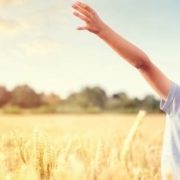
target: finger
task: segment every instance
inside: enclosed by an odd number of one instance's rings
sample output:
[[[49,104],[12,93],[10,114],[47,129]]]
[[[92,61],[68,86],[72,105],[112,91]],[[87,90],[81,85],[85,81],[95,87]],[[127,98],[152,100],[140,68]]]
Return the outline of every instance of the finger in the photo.
[[[84,15],[85,15],[90,18],[92,16],[86,9],[82,8],[83,7],[77,4],[73,4],[72,7]]]
[[[77,5],[81,6],[82,8],[87,10],[89,12],[93,14],[96,14],[95,10],[93,9],[88,5],[79,1],[77,1]]]
[[[88,18],[85,16],[84,16],[77,12],[73,12],[73,14],[82,20],[86,22],[90,22],[89,18]]]
[[[88,30],[88,28],[86,27],[77,27],[77,30]]]

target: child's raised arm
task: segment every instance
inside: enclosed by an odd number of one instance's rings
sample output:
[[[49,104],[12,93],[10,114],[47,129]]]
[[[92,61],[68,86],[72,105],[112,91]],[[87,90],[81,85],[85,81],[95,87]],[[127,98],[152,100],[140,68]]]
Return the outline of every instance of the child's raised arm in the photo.
[[[102,21],[98,15],[91,7],[84,3],[80,2],[76,2],[71,6],[76,10],[73,14],[83,20],[87,24],[83,27],[79,27],[76,29],[81,30],[87,30],[95,34],[105,41],[108,44],[121,56],[128,62],[140,71],[143,76],[156,92],[165,100],[166,100],[170,89],[171,83],[171,81],[153,64],[145,53],[122,37],[115,32],[106,24]]]

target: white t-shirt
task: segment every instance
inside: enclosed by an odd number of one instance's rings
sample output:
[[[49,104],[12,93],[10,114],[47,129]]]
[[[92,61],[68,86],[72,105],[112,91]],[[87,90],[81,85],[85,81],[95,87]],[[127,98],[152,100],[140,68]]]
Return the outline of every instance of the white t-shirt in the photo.
[[[161,163],[161,170],[162,180],[167,180],[167,174],[169,174],[172,180],[180,180],[180,86],[173,82],[172,81],[170,92],[169,92],[167,100],[165,102],[162,98],[160,104],[161,111],[162,109],[166,114],[166,118],[164,135],[163,142],[162,154]]]

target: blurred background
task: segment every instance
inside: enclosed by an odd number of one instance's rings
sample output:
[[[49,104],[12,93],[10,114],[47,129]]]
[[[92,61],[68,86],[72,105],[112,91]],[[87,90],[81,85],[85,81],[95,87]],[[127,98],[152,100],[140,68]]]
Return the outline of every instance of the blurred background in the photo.
[[[88,31],[77,31],[76,27],[84,23],[73,15],[72,0],[0,0],[0,161],[4,168],[0,169],[0,180],[9,179],[84,179],[160,179],[160,158],[162,143],[162,136],[164,129],[164,115],[159,109],[160,98],[150,87],[141,76],[138,71],[130,66],[100,39]],[[152,0],[148,1],[142,0],[83,0],[94,8],[102,19],[117,32],[145,51],[150,58],[169,78],[178,83],[180,75],[179,65],[180,22],[178,18],[180,14],[180,2],[176,0]],[[139,122],[129,144],[122,146],[135,121]],[[142,124],[136,119],[136,115],[141,109],[149,113]],[[120,153],[124,146],[126,150],[122,160]],[[121,168],[122,162],[128,162],[125,167]]]
[[[17,106],[21,108],[31,108],[43,106],[59,106],[52,111],[55,112],[63,112],[80,111],[85,109],[89,111],[136,111],[141,107],[151,111],[159,111],[158,102],[159,97],[156,95],[136,70],[131,67],[125,62],[102,41],[93,34],[86,31],[80,32],[76,30],[77,26],[83,23],[73,15],[71,6],[74,1],[56,0],[49,1],[41,0],[0,0],[0,47],[1,51],[0,56],[0,107]],[[179,38],[178,34],[180,29],[178,17],[179,13],[178,9],[179,1],[172,1],[134,1],[130,0],[124,1],[102,1],[84,1],[92,6],[103,20],[115,30],[145,51],[156,65],[174,81],[178,81],[179,74],[178,67],[179,50],[178,48]]]

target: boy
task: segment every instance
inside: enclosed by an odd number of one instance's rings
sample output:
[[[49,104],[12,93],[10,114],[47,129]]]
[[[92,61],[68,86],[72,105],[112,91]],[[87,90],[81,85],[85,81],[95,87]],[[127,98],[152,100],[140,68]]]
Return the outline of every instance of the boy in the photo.
[[[78,27],[77,30],[87,30],[95,34],[103,40],[121,56],[129,63],[136,68],[142,75],[154,90],[158,93],[161,98],[160,108],[165,112],[167,116],[166,121],[162,153],[161,164],[161,169],[162,179],[165,180],[167,171],[170,171],[171,177],[176,180],[180,179],[180,87],[169,79],[153,64],[145,53],[112,30],[108,25],[103,22],[95,11],[88,5],[84,3],[76,1],[72,6],[75,10],[73,14],[85,22],[87,24],[83,27]]]

